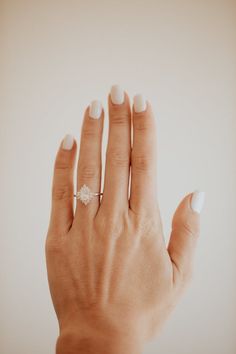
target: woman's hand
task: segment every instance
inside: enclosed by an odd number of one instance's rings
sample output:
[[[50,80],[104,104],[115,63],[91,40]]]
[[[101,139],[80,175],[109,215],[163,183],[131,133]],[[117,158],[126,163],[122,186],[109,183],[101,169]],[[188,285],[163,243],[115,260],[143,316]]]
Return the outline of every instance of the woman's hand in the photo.
[[[78,199],[75,214],[73,210],[73,196],[74,192],[73,177],[76,154],[76,141],[70,136],[66,136],[58,151],[55,164],[52,193],[52,206],[50,222],[46,242],[46,256],[49,284],[53,302],[59,323],[60,333],[57,342],[57,354],[71,353],[122,354],[134,354],[140,353],[146,340],[155,335],[175,305],[181,293],[191,276],[193,256],[199,232],[199,215],[203,202],[204,196],[203,192],[196,192],[185,197],[175,212],[172,223],[172,232],[167,249],[164,240],[162,226],[156,195],[156,131],[155,122],[150,103],[145,101],[141,95],[134,96],[134,105],[131,110],[128,95],[117,86],[113,86],[108,100],[109,114],[109,136],[106,155],[104,193],[102,199],[96,195],[86,206]],[[86,110],[83,123],[77,173],[77,191],[85,184],[94,192],[99,192],[101,187],[101,149],[104,114],[101,104],[94,100]]]

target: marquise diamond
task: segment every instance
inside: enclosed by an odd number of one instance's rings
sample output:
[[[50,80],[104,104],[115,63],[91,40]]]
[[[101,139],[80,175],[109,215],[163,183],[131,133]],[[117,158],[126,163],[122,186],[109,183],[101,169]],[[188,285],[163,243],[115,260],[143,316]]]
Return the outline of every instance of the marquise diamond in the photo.
[[[86,205],[90,202],[93,197],[93,194],[87,185],[84,184],[78,192],[77,194],[77,198],[84,204]]]

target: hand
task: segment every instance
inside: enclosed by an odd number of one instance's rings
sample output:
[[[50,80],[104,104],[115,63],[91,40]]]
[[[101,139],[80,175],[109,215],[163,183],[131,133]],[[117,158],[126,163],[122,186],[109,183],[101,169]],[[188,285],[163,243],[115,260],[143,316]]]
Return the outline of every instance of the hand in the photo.
[[[69,135],[65,137],[57,153],[54,170],[51,217],[46,242],[46,255],[49,285],[54,306],[59,323],[60,332],[57,342],[57,354],[79,353],[114,354],[118,353],[127,354],[140,353],[146,341],[156,335],[178,300],[183,290],[191,277],[193,256],[199,232],[199,215],[203,202],[204,196],[203,192],[196,192],[185,197],[174,214],[169,245],[165,245],[160,214],[156,196],[156,127],[151,105],[140,95],[135,96],[131,113],[129,98],[118,86],[113,86],[108,99],[109,115],[109,135],[106,156],[104,191],[102,198],[96,196],[86,205],[77,200],[75,213],[73,209],[73,177],[76,154],[76,141]],[[94,192],[99,192],[101,183],[101,149],[104,115],[104,111],[99,101],[93,101],[86,110],[83,123],[77,173],[77,182],[78,190],[85,184]],[[130,197],[129,195],[129,180],[131,176]]]

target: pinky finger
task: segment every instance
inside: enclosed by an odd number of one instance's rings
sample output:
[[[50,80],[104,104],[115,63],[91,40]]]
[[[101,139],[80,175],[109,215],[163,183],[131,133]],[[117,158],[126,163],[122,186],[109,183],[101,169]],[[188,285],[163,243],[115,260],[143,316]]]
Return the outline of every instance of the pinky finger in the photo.
[[[77,149],[76,143],[74,139],[71,135],[66,135],[60,146],[59,150],[58,150],[54,166],[54,171],[52,187],[52,200],[50,222],[49,228],[53,233],[60,234],[66,233],[70,228],[73,221],[74,216],[73,205],[73,192],[74,188],[73,184],[74,164],[75,166],[76,147]]]

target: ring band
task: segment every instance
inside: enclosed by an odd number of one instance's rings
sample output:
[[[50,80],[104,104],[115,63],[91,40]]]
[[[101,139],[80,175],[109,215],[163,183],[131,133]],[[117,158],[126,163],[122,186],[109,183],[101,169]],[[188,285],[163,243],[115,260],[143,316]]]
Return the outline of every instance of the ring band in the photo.
[[[89,187],[85,184],[80,188],[80,190],[73,196],[78,200],[79,200],[85,205],[86,205],[94,198],[92,197],[103,195],[103,193],[99,192],[92,192]]]

